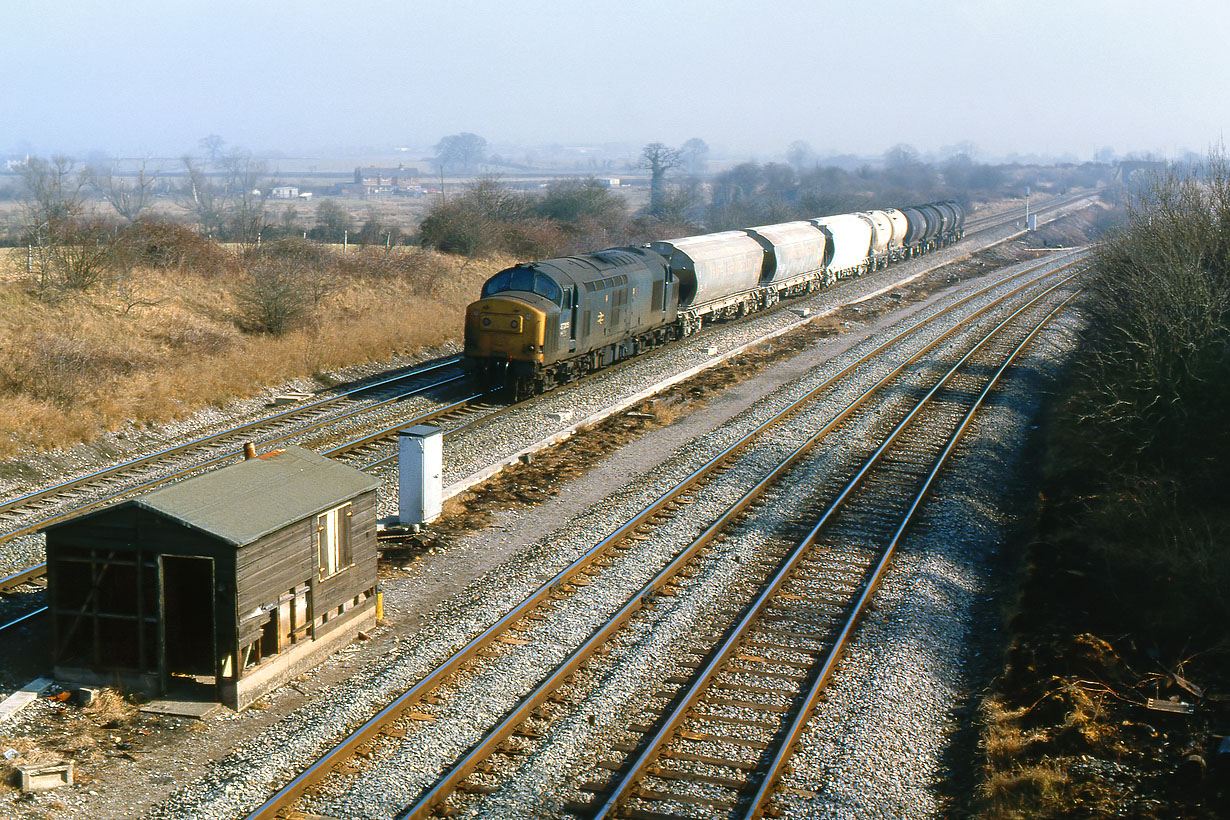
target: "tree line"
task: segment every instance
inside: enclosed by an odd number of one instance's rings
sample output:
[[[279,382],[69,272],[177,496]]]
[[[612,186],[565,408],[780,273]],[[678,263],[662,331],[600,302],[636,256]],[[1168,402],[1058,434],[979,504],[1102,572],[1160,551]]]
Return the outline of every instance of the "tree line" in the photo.
[[[715,174],[702,176],[710,151],[702,140],[692,139],[675,149],[657,141],[644,146],[638,165],[649,172],[649,201],[645,208],[633,213],[625,199],[596,178],[552,181],[540,192],[517,191],[494,176],[484,176],[464,188],[460,194],[433,204],[419,228],[418,242],[446,252],[475,255],[497,251],[531,257],[581,252],[619,244],[633,244],[673,236],[736,229],[839,213],[953,198],[968,206],[973,199],[1009,194],[1008,185],[1090,186],[1109,177],[1109,166],[1092,163],[1067,168],[1036,169],[1022,180],[1002,166],[974,162],[967,154],[958,154],[939,164],[927,163],[909,146],[897,146],[887,151],[880,165],[863,164],[851,170],[820,164],[806,143],[796,141],[787,153],[789,162],[745,162]]]

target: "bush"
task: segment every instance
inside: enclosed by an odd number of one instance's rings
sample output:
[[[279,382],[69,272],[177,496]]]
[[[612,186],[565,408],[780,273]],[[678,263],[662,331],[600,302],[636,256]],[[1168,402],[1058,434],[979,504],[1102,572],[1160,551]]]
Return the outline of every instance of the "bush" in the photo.
[[[425,250],[400,248],[387,251],[379,248],[361,248],[354,252],[345,253],[335,260],[335,271],[338,276],[358,278],[394,278],[404,280],[424,296],[434,292],[443,278],[450,272],[439,256]]]
[[[478,256],[498,249],[493,223],[481,214],[473,211],[460,202],[434,205],[419,226],[419,241],[425,247],[434,248],[440,251],[468,256]]]
[[[1156,178],[1128,199],[1126,226],[1109,234],[1098,252],[1090,283],[1096,294],[1098,319],[1088,334],[1085,354],[1078,364],[1073,409],[1084,436],[1098,449],[1121,454],[1132,472],[1170,471],[1214,455],[1227,455],[1228,432],[1223,425],[1202,425],[1200,420],[1218,417],[1230,396],[1230,332],[1227,327],[1230,302],[1230,172],[1223,160],[1215,159],[1197,174],[1183,176],[1174,172]]]
[[[330,247],[317,242],[295,237],[291,237],[263,243],[258,246],[249,246],[244,252],[243,257],[244,261],[250,263],[260,260],[279,260],[305,266],[311,266],[324,269],[332,266],[336,255]]]
[[[301,269],[292,262],[281,260],[259,259],[246,270],[234,294],[241,327],[246,331],[281,335],[298,326],[308,313],[313,300],[309,282]]]
[[[65,408],[71,408],[89,386],[111,377],[127,375],[150,364],[149,358],[131,354],[115,347],[101,345],[95,340],[65,335],[46,334],[34,339],[18,364],[17,374],[24,391],[35,399],[51,402]]]
[[[233,265],[233,258],[215,242],[205,238],[185,226],[165,221],[141,220],[123,228],[117,247],[117,260],[128,267],[145,266],[161,270],[189,270],[208,276],[220,275]]]
[[[1230,170],[1223,157],[1213,156],[1206,165],[1189,173],[1173,172],[1154,178],[1127,196],[1125,227],[1111,233],[1099,250],[1088,280],[1094,294],[1091,322],[1052,427],[1052,483],[1068,497],[1084,499],[1076,514],[1077,539],[1092,546],[1109,575],[1107,596],[1117,621],[1173,655],[1225,640],[1222,625],[1230,621],[1230,603],[1222,592],[1230,583],[1230,567],[1225,548],[1230,519],[1224,507],[1224,489],[1230,479],[1230,432],[1222,422],[1230,390]]]

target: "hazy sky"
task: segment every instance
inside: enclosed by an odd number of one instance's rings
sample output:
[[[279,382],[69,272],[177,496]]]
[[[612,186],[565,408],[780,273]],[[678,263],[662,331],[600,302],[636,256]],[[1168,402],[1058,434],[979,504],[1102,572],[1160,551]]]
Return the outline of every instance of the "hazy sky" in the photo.
[[[1090,155],[1104,145],[1119,151],[1202,151],[1221,140],[1230,112],[1230,3],[1087,0],[861,0],[736,2],[719,0],[492,0],[400,2],[152,0],[0,0],[0,150],[169,156],[197,150],[201,136],[219,134],[232,146],[308,155],[351,148],[426,147],[450,132],[473,131],[500,145],[680,142],[698,136],[717,148],[770,160],[798,138],[820,150],[872,155],[903,141],[925,152],[968,139],[987,157],[1009,152]]]

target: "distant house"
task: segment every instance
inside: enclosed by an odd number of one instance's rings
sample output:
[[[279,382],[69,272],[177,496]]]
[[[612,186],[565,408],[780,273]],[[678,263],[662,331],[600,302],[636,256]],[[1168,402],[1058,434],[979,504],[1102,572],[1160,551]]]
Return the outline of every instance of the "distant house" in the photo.
[[[1123,161],[1118,164],[1114,177],[1116,181],[1127,183],[1137,174],[1161,174],[1169,167],[1169,163],[1162,161]]]
[[[399,195],[420,195],[422,190],[418,179],[420,175],[418,169],[400,165],[395,168],[370,166],[366,167],[355,167],[353,186],[343,186],[343,193],[362,196]]]
[[[49,527],[45,532],[54,675],[67,682],[120,685],[152,694],[170,693],[220,701],[238,711],[351,640],[361,628],[374,622],[377,601],[376,496],[379,479],[299,447],[289,446]]]
[[[291,186],[279,186],[272,188],[270,196],[274,199],[281,199],[285,200],[294,199],[299,196],[299,188]]]

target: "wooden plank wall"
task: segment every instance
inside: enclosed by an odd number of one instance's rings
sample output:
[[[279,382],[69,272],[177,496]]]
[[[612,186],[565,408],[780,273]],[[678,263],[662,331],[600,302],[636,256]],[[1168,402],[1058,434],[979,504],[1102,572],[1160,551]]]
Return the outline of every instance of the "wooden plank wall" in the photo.
[[[375,491],[361,495],[353,500],[353,513],[351,517],[351,552],[353,565],[326,579],[318,579],[318,561],[315,538],[315,517],[298,521],[251,544],[239,548],[236,558],[237,588],[237,613],[242,624],[257,609],[277,602],[280,597],[301,582],[314,581],[313,610],[320,613],[334,608],[376,585],[376,518]],[[347,501],[341,498],[339,505]]]

